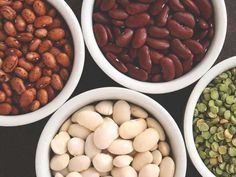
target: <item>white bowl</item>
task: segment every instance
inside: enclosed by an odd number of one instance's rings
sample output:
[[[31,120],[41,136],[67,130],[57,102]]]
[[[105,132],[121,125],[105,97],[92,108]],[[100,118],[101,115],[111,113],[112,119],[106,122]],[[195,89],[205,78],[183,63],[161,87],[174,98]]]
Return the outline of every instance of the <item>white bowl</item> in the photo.
[[[81,29],[78,21],[75,15],[72,10],[64,0],[47,0],[50,4],[58,10],[65,20],[71,32],[73,40],[74,46],[74,58],[73,67],[71,72],[70,77],[63,89],[58,96],[54,98],[51,102],[46,105],[38,110],[34,112],[24,114],[20,115],[8,116],[0,116],[0,126],[16,126],[29,124],[37,121],[42,119],[46,117],[52,113],[56,110],[70,97],[77,85],[80,79],[83,70],[85,54],[85,50],[83,37]]]
[[[89,51],[97,65],[111,78],[118,83],[124,86],[141,92],[153,94],[158,94],[167,93],[179,90],[183,88],[188,86],[196,81],[205,73],[209,70],[216,60],[223,46],[226,34],[227,24],[227,17],[225,4],[223,0],[213,0],[212,2],[214,7],[215,15],[215,36],[209,49],[206,55],[202,61],[189,72],[178,78],[169,82],[157,83],[144,82],[136,80],[120,72],[111,65],[107,60],[97,45],[95,37],[93,31],[93,23],[92,19],[93,7],[95,0],[84,0],[83,2],[81,16],[82,29],[83,31],[85,41]]]
[[[140,106],[147,110],[150,113],[160,122],[165,130],[169,140],[176,165],[176,172],[174,177],[185,177],[186,171],[186,162],[187,164],[185,145],[180,131],[177,125],[174,120],[168,112],[159,104],[149,97],[137,92],[128,89],[112,87],[108,87],[106,88],[101,88],[88,91],[77,96],[65,103],[61,108],[56,111],[48,122],[43,131],[39,140],[36,155],[36,171],[37,177],[51,177],[49,166],[50,150],[50,143],[53,138],[65,120],[67,120],[69,116],[77,110],[86,105],[102,100],[115,100],[122,99]]]
[[[193,90],[189,98],[186,108],[184,118],[184,133],[187,149],[191,159],[193,163],[201,175],[205,177],[215,177],[215,175],[207,168],[202,160],[199,155],[197,150],[195,146],[193,134],[193,120],[194,110],[198,100],[201,95],[203,91],[212,80],[217,76],[223,72],[228,70],[234,67],[236,67],[236,56],[231,58],[223,61],[218,64],[211,69],[202,77]]]

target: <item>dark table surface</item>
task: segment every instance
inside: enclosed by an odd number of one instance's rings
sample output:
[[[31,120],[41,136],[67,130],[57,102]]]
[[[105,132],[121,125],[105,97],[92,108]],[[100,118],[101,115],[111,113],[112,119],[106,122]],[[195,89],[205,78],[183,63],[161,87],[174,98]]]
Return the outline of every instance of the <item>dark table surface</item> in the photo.
[[[50,117],[30,125],[10,128],[0,127],[0,177],[35,177],[35,153],[38,140],[43,129],[49,118]],[[100,87],[113,86],[120,86],[103,73],[99,67],[94,62],[88,51],[86,51],[86,60],[84,70],[80,81],[75,91],[71,97],[88,90]],[[189,96],[195,84],[194,84],[186,88],[177,92],[163,95],[149,95],[167,109],[177,122],[182,132],[183,132],[183,113]],[[225,0],[228,14],[228,27],[226,39],[223,49],[217,61],[217,63],[236,54],[236,1],[232,0]],[[66,0],[68,4],[69,4],[80,21],[81,4],[82,0]],[[201,177],[192,164],[190,159],[188,159],[188,168],[186,177]]]

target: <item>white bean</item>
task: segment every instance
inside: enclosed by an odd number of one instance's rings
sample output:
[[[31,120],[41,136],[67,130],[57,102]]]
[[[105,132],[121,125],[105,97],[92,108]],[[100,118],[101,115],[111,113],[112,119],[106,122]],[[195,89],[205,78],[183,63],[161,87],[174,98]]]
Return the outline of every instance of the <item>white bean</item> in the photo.
[[[79,111],[73,114],[72,117],[74,120],[82,126],[83,126],[88,129],[92,131],[94,131],[97,127],[103,123],[103,119],[101,115],[99,113],[91,111],[86,111],[86,110],[84,111]]]
[[[68,131],[69,128],[72,123],[71,119],[67,119],[69,120],[66,120],[63,124],[60,129],[60,131]]]
[[[158,146],[158,144],[154,144],[156,145],[149,151],[153,151],[157,150]]]
[[[166,142],[159,142],[159,146],[158,144],[159,148],[159,150],[163,156],[169,156],[170,152],[170,147],[168,143]]]
[[[85,154],[92,159],[95,155],[101,152],[101,150],[96,147],[93,140],[94,133],[93,133],[89,135],[86,140],[85,145]]]
[[[172,158],[168,157],[165,157],[162,161],[160,165],[160,177],[174,177],[175,169],[175,164]]]
[[[161,163],[162,159],[162,155],[160,151],[158,150],[156,150],[152,152],[153,159],[153,163],[157,165],[159,165]]]
[[[137,177],[137,173],[132,167],[128,166],[127,167],[119,168],[113,168],[111,172],[112,176],[113,177]]]
[[[57,172],[58,173],[55,173],[54,177],[64,177],[61,173]]]
[[[73,137],[77,137],[79,138],[86,139],[87,137],[91,132],[90,130],[78,124],[74,124],[70,125],[70,126],[68,130],[68,133]]]
[[[133,161],[133,157],[132,157],[128,155],[122,155],[120,156],[116,156],[113,161],[113,165],[120,168],[122,167],[129,166],[132,161]]]
[[[130,120],[131,119],[131,115],[130,106],[126,101],[120,100],[118,101],[114,104],[113,111],[113,118],[115,122],[119,125],[120,125],[126,121]]]
[[[93,111],[94,112],[95,111],[95,107],[92,105],[89,105],[85,106],[78,110],[77,112],[84,111]],[[77,122],[75,119],[77,118],[75,117],[73,117],[71,118],[72,122]]]
[[[154,164],[149,164],[145,166],[140,170],[139,175],[139,177],[159,177],[160,170],[158,166]]]
[[[64,168],[64,169],[59,171],[59,173],[63,175],[63,176],[67,176],[65,175],[69,174],[69,172],[68,168]]]
[[[135,137],[147,128],[147,125],[145,120],[143,119],[132,119],[134,120],[130,120],[125,122],[120,126],[119,131],[119,135],[124,139],[133,139]]]
[[[142,108],[136,105],[131,105],[131,115],[138,118],[147,118],[148,117],[148,113]]]
[[[113,111],[113,102],[111,101],[102,101],[98,103],[95,107],[96,111],[103,115],[109,116],[107,115],[112,115]]]
[[[55,136],[51,142],[51,148],[55,154],[61,155],[66,153],[67,151],[67,144],[70,139],[70,137],[68,133],[64,131],[60,132]]]
[[[148,151],[144,152],[138,153],[134,156],[134,159],[132,163],[132,167],[137,171],[140,171],[142,167],[148,164],[152,163],[153,159],[152,153]]]
[[[82,177],[82,175],[80,173],[76,172],[72,172],[70,173],[65,177]]]
[[[68,141],[68,145],[67,145],[69,153],[74,156],[79,155],[85,154],[84,153],[84,147],[85,143],[83,139],[79,138],[73,138]]]
[[[119,136],[118,131],[118,127],[116,123],[113,120],[109,118],[105,118],[102,124],[95,130],[93,138],[94,140],[94,144],[95,144],[97,148],[101,149],[105,149],[109,147],[114,140]]]
[[[82,177],[99,177],[100,176],[98,172],[97,172],[95,168],[90,167],[90,168],[82,172],[81,173]]]
[[[90,158],[84,155],[79,155],[81,156],[76,156],[72,158],[69,162],[69,163],[68,167],[69,171],[73,171],[80,172],[86,170],[90,167],[91,162]]]
[[[100,153],[98,154],[94,157],[92,163],[93,161],[93,165],[97,171],[102,172],[108,172],[113,168],[113,164],[112,163],[113,159],[111,155],[103,153]]]
[[[134,150],[133,149],[132,141],[130,140],[117,139],[108,147],[108,151],[113,154],[116,155],[125,155],[130,153]]]
[[[149,128],[143,131],[143,132],[136,136],[133,142],[133,146],[136,151],[139,152],[143,152],[151,150],[155,145],[156,144],[157,144],[159,140],[159,136],[157,131],[156,130],[152,128]]]
[[[64,154],[62,155],[56,155],[51,159],[50,164],[50,168],[55,171],[59,171],[64,169],[65,168],[66,168],[69,163],[70,158],[68,154]]]
[[[165,133],[163,128],[157,120],[153,118],[148,118],[146,119],[148,128],[153,128],[157,130],[160,137],[161,142],[162,141],[165,141],[166,137]]]

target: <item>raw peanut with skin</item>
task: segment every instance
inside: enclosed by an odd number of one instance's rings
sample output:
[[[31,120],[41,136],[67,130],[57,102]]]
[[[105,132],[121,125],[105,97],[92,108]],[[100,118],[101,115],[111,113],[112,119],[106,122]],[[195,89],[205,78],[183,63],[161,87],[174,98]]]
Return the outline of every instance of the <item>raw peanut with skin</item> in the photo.
[[[134,36],[132,42],[132,47],[134,48],[138,48],[142,47],[145,43],[147,38],[147,32],[145,28],[140,28],[138,29],[134,32]]]

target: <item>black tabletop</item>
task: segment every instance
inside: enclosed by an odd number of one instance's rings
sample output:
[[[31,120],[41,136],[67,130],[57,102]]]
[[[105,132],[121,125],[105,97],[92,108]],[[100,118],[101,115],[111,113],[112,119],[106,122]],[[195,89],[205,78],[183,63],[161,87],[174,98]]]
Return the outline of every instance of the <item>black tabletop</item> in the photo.
[[[38,139],[43,129],[49,118],[48,118],[32,124],[24,126],[10,128],[0,127],[0,177],[35,177],[35,155]],[[85,91],[96,88],[111,86],[120,86],[103,73],[103,72],[95,63],[87,50],[86,51],[86,56],[85,65],[81,79],[75,91],[71,97],[73,97]],[[154,99],[167,109],[179,126],[179,127],[183,133],[183,115],[188,98],[196,82],[194,84],[180,91],[168,94],[160,95],[147,95]],[[226,39],[223,49],[217,61],[217,63],[236,54],[236,1],[230,0],[225,0],[227,8],[228,18],[228,27]],[[82,2],[81,0],[65,0],[69,4],[80,21],[81,6]],[[188,159],[188,168],[186,177],[199,177],[201,176],[193,166],[190,159]]]

